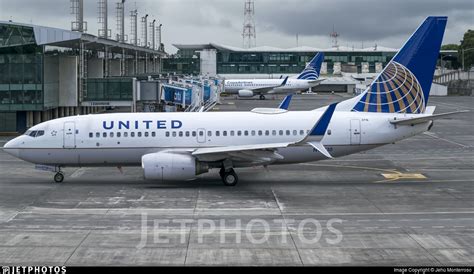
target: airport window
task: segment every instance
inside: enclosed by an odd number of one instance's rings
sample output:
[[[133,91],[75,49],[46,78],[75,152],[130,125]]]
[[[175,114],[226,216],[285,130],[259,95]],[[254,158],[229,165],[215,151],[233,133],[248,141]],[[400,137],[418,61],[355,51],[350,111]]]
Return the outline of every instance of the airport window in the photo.
[[[152,132],[151,136],[152,134],[152,137],[156,137],[156,132]]]
[[[249,132],[248,131],[244,131],[244,135],[247,136],[249,135]]]
[[[252,137],[253,136],[257,135],[256,134],[256,133],[253,129],[251,132]]]
[[[172,132],[172,137],[177,137],[177,133],[176,132]]]
[[[223,136],[227,136],[227,131],[223,131]]]
[[[275,130],[273,130],[272,133],[273,136],[276,136],[277,135],[277,131]]]
[[[216,137],[219,137],[220,135],[220,131],[216,131]]]
[[[114,137],[114,133],[112,132],[110,132],[110,137],[113,138]]]
[[[280,136],[284,135],[284,131],[282,130],[280,130],[279,133]]]
[[[130,135],[131,137],[135,137],[135,132],[131,132]]]
[[[212,137],[212,131],[208,131],[208,137]]]
[[[128,137],[128,132],[124,132],[124,135],[123,135],[125,138]]]
[[[180,131],[179,133],[179,137],[183,137],[184,135],[184,133]]]
[[[121,133],[119,132],[118,131],[116,135],[119,139],[121,137]]]
[[[89,138],[93,138],[93,133],[89,133]]]
[[[166,132],[165,135],[166,137],[170,137],[170,132]]]
[[[266,130],[265,133],[266,136],[269,136],[270,135],[270,131],[268,130]]]
[[[137,135],[137,137],[142,137],[142,132],[138,132]]]
[[[107,137],[107,133],[105,131],[103,134],[104,139],[105,138]]]
[[[146,132],[144,133],[145,137],[149,137],[149,132]]]
[[[185,133],[186,137],[190,137],[190,132],[189,131],[185,131],[187,132]]]
[[[193,131],[192,134],[193,137],[196,137],[197,135],[196,131]]]
[[[242,131],[238,130],[240,131],[237,131],[237,136],[241,136],[242,135]]]

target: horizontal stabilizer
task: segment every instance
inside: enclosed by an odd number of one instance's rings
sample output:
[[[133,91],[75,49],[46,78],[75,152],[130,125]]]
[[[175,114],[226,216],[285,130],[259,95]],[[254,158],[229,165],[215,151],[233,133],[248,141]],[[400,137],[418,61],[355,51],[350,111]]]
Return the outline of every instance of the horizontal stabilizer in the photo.
[[[391,120],[390,122],[391,124],[400,125],[414,125],[428,122],[434,120],[441,119],[454,115],[469,112],[468,110],[463,110],[465,111],[460,111],[447,113],[432,115],[414,118],[404,119]]]
[[[332,155],[330,155],[330,154],[321,142],[308,142],[310,145],[321,153],[328,158],[333,159]]]

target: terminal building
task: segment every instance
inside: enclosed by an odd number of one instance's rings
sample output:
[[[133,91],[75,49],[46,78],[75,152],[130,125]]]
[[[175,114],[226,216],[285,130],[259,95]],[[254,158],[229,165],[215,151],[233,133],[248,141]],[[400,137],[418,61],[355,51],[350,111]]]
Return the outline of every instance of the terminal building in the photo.
[[[94,113],[107,106],[133,106],[137,78],[160,73],[162,59],[165,54],[162,47],[146,47],[104,38],[81,32],[19,23],[0,21],[0,132],[22,132],[26,129],[43,121],[71,115]]]
[[[337,76],[343,73],[362,74],[379,73],[395,55],[398,49],[376,46],[360,49],[340,46],[325,49],[309,47],[300,47],[285,49],[265,46],[247,49],[210,43],[206,44],[188,45],[178,44],[174,45],[178,50],[177,54],[163,60],[163,72],[175,72],[185,74],[219,75],[226,78],[239,77],[248,77],[255,78],[260,77],[271,78],[300,73],[317,52],[322,52],[326,55],[321,71],[321,75]],[[443,65],[448,65],[447,60],[457,60],[457,51],[442,51],[439,58],[443,60]]]

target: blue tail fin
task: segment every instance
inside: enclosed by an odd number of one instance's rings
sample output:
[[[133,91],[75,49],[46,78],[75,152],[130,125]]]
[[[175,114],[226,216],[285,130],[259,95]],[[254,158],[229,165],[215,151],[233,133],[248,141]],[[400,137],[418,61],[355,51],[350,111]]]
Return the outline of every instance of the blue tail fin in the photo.
[[[320,52],[314,56],[314,57],[307,66],[298,77],[297,79],[306,80],[317,80],[319,77],[322,63],[324,60],[324,54]]]
[[[361,96],[353,109],[354,111],[367,112],[398,113],[424,113],[428,100],[434,73],[447,21],[447,17],[428,17],[420,26],[385,68],[375,81],[371,85]]]
[[[289,108],[290,102],[291,104],[292,97],[293,95],[291,94],[287,96],[286,96],[279,106],[279,110],[280,109],[288,110]]]

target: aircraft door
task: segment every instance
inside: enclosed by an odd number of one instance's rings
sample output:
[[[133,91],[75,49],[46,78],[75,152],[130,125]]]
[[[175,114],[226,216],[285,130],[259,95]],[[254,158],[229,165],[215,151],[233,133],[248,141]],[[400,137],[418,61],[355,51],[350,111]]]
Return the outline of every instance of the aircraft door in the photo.
[[[205,143],[206,141],[206,130],[204,129],[198,129],[197,132],[197,139],[198,143]]]
[[[76,148],[76,135],[75,122],[65,122],[64,124],[63,143],[63,147],[66,148],[70,149],[72,148]]]
[[[360,120],[351,120],[350,123],[350,133],[351,145],[360,145],[361,143],[361,124]]]

